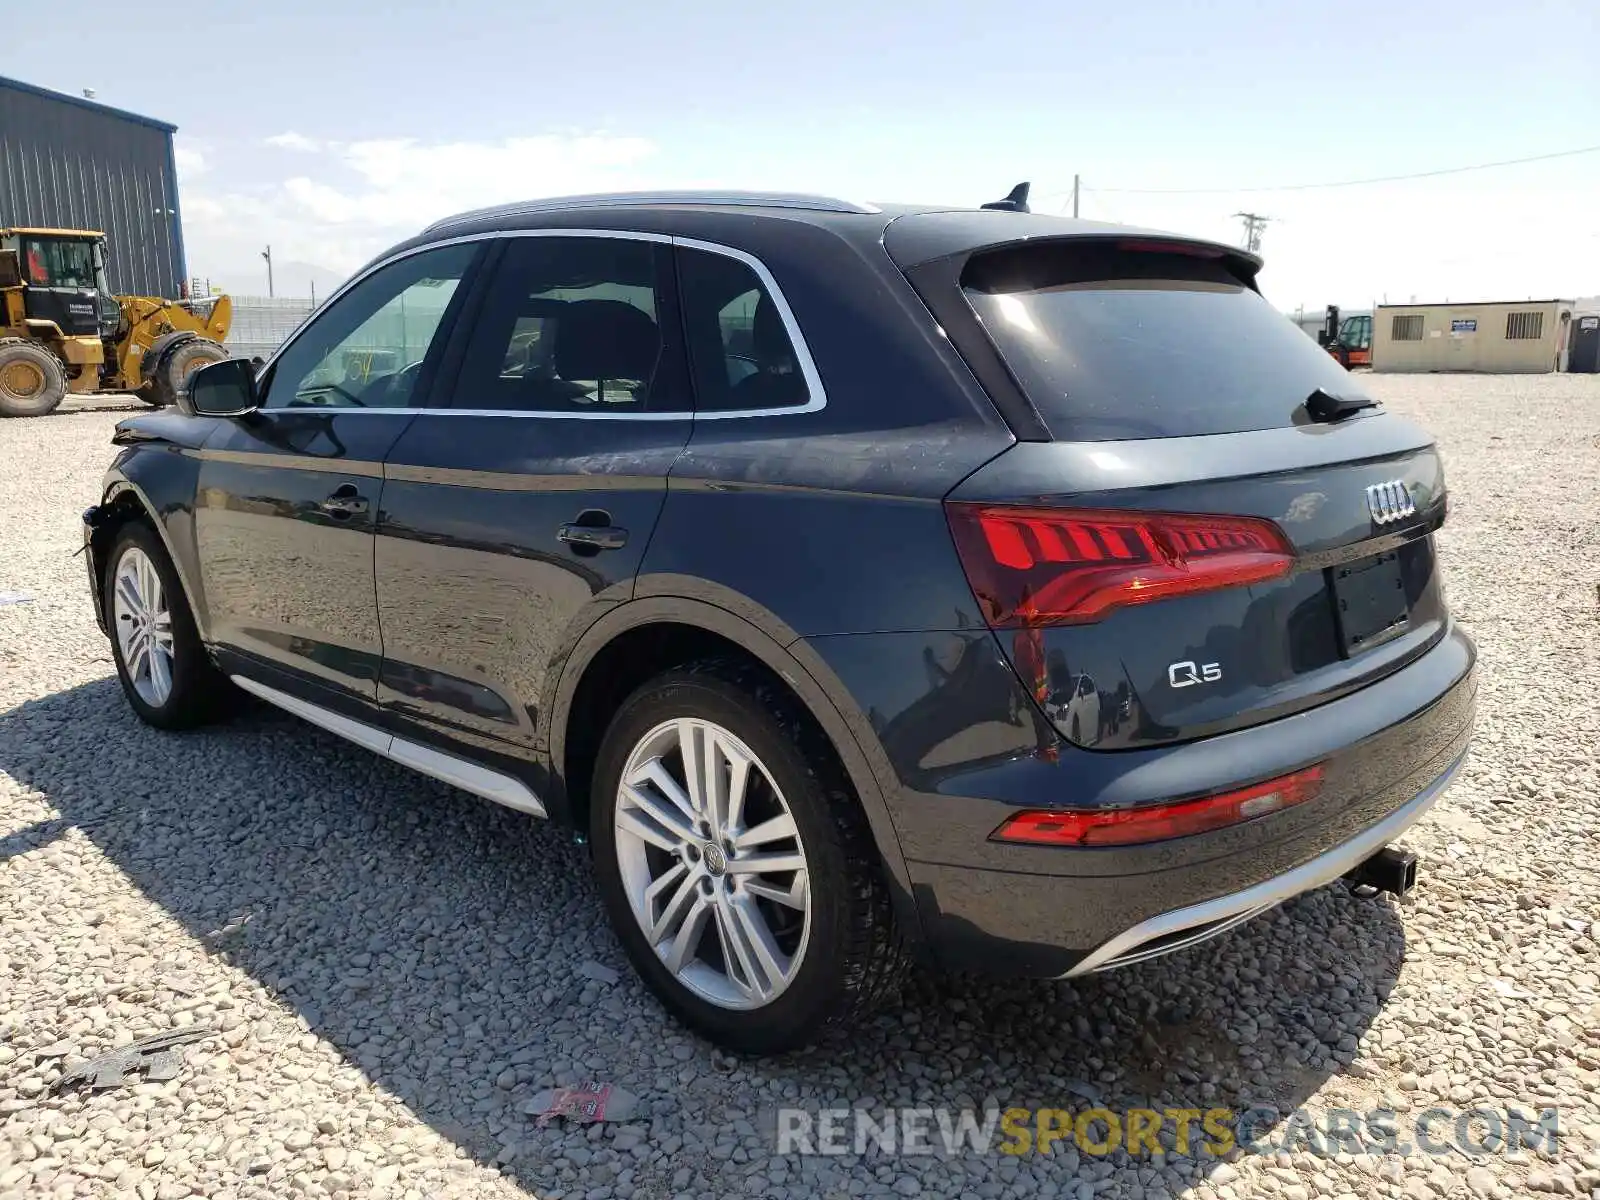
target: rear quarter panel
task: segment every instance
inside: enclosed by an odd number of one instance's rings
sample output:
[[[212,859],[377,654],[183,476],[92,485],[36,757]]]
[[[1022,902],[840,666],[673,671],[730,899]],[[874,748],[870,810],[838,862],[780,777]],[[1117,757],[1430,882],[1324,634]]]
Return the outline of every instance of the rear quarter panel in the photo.
[[[639,577],[636,595],[736,595],[798,636],[900,629],[960,629],[982,626],[953,546],[940,501],[957,483],[1015,441],[1012,434],[881,245],[859,246],[817,224],[768,219],[749,223],[737,246],[763,260],[793,312],[822,382],[826,404],[818,411],[767,417],[698,418],[685,451],[671,471],[667,501]],[[708,226],[703,235],[727,242],[729,231]]]

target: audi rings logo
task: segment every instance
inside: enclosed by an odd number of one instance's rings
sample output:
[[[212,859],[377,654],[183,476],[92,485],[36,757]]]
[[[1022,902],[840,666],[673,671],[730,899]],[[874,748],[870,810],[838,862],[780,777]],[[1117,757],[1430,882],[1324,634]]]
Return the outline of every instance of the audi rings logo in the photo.
[[[1367,504],[1374,522],[1380,525],[1388,524],[1415,515],[1416,507],[1403,481],[1392,480],[1369,486],[1366,490]]]

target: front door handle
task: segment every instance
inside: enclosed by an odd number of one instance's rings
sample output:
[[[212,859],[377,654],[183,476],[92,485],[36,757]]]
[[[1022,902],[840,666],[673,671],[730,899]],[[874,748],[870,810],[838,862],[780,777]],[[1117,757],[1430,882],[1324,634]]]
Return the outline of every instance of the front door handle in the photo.
[[[622,548],[626,545],[628,534],[626,529],[610,525],[594,526],[583,524],[569,523],[561,526],[558,532],[558,539],[581,550],[586,549],[593,551]]]
[[[336,519],[343,520],[368,512],[369,501],[359,494],[354,484],[344,484],[339,487],[325,500],[319,504],[318,508]]]

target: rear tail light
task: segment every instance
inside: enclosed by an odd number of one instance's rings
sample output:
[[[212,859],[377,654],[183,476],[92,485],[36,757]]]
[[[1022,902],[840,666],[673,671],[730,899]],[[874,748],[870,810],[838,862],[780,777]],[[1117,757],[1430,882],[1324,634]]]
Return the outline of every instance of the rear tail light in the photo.
[[[962,565],[989,624],[995,628],[1095,622],[1117,607],[1269,580],[1287,575],[1293,567],[1293,548],[1276,524],[1261,518],[1116,510],[1041,508],[950,501],[946,510]]]
[[[1032,844],[1088,847],[1138,844],[1199,833],[1234,825],[1305,803],[1320,794],[1324,767],[1317,765],[1249,787],[1202,798],[1130,809],[1104,811],[1030,810],[1013,815],[994,832],[992,840]]]

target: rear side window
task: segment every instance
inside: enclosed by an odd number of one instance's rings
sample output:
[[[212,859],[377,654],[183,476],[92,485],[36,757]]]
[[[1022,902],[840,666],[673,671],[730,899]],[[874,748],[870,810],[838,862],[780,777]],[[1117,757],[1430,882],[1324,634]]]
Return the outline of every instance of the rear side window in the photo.
[[[1016,378],[1057,439],[1111,440],[1203,435],[1288,426],[1308,396],[1319,387],[1347,396],[1361,390],[1331,357],[1229,270],[1224,260],[1125,243],[1071,242],[1030,244],[974,256],[961,277],[964,294]]]
[[[742,260],[723,254],[680,246],[677,260],[684,319],[699,411],[768,410],[805,406],[813,397],[782,311],[757,272]]]
[[[456,408],[510,410],[580,415],[650,411],[687,411],[687,395],[672,370],[663,331],[672,327],[669,248],[659,243],[627,238],[553,236],[509,239],[467,343],[452,402]]]

